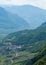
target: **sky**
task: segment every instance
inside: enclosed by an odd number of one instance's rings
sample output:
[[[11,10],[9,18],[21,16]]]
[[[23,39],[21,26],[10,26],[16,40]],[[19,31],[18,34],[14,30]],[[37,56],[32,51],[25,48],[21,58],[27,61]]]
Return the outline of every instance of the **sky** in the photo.
[[[27,5],[25,4],[36,6],[46,10],[46,0],[0,0],[0,5]]]

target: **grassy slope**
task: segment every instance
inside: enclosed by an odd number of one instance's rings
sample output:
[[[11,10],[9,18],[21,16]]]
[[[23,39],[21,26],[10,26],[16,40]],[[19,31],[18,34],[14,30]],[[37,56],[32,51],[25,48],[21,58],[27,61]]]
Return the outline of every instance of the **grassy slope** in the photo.
[[[27,63],[26,61],[24,65],[46,65],[46,46],[42,51],[38,53],[35,57],[30,60],[27,61]]]
[[[36,54],[34,52],[34,54],[29,52],[23,51],[19,52],[18,52],[20,56],[12,61],[14,62],[12,64],[11,60],[8,60],[10,58],[11,59],[13,57],[14,58],[16,54],[16,53],[11,54],[7,55],[4,55],[0,56],[0,65],[6,64],[4,65],[8,64],[6,65],[19,65],[23,63],[23,61],[24,61],[31,58]]]

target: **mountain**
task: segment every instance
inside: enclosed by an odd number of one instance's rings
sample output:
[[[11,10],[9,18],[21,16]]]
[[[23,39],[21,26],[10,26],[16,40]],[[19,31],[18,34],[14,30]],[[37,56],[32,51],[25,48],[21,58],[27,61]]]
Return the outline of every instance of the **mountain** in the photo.
[[[27,61],[26,61],[24,65],[46,65],[46,47],[42,49],[41,52],[38,53],[34,58],[30,59]]]
[[[7,65],[7,64],[10,65],[8,64],[13,65],[46,65],[46,22],[44,23],[36,29],[32,30],[24,30],[12,33],[11,33],[5,37],[4,37],[0,43],[0,65],[4,65],[2,64]],[[2,36],[1,35],[1,37],[2,37]]]
[[[41,26],[46,28],[46,22],[41,25]]]
[[[46,42],[46,22],[44,23],[39,27],[37,29],[31,30],[25,30],[17,32],[11,33],[4,38],[3,41],[3,42],[7,44],[7,41],[9,44],[9,42],[14,45],[22,45],[27,46],[25,47],[29,50],[28,51],[30,50],[32,52],[36,52],[43,48],[45,46]],[[42,46],[41,47],[41,45],[42,45]],[[29,46],[29,47],[28,48],[28,46]],[[31,47],[30,48],[30,46],[31,46]]]
[[[36,28],[34,25],[36,25],[34,24],[36,23],[33,24],[34,28],[32,27],[31,29],[27,29],[30,28],[29,25],[28,20],[27,22],[25,18],[24,20],[25,16],[24,18],[15,13],[14,13],[10,11],[5,11],[7,10],[1,7],[0,8],[0,34],[1,32],[0,37],[0,65],[46,65],[46,24],[45,17],[43,15],[46,12],[45,10],[44,13],[43,13],[43,10],[41,12],[41,8],[40,11],[39,15],[38,14],[38,12],[37,12],[34,14],[38,15],[38,19],[37,21],[39,22],[36,22],[41,24],[38,25],[40,26]],[[11,33],[6,36],[6,34],[4,36],[4,33],[8,33],[10,32]],[[44,23],[42,22],[43,20],[42,19],[44,19]],[[34,11],[35,12],[35,9],[33,7]],[[37,10],[36,11],[38,11],[39,11],[39,9]],[[25,12],[26,14],[28,13],[26,12]],[[37,17],[35,18],[37,19]],[[41,18],[42,16],[43,18]],[[40,22],[41,19],[41,23]],[[2,34],[3,32],[3,36]],[[35,19],[34,21],[35,22]]]
[[[0,7],[0,33],[6,33],[16,31],[26,29],[29,27],[28,23],[22,18],[19,16],[18,15],[7,12],[4,8]]]
[[[41,9],[37,7],[30,5],[23,5],[21,6],[5,6],[7,7],[4,6],[5,9],[9,12],[10,12],[14,13],[18,15],[24,19],[29,23],[31,30],[33,27],[33,29],[39,26],[45,21],[46,21],[46,10]]]

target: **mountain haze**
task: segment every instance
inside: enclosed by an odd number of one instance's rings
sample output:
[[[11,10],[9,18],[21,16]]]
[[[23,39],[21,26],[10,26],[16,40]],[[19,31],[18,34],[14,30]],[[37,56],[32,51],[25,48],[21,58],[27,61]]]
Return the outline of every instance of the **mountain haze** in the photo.
[[[28,23],[22,18],[19,16],[18,15],[7,12],[4,8],[0,7],[0,33],[4,33],[2,32],[6,33],[4,32],[9,32],[21,30],[26,29],[29,27]]]
[[[29,23],[31,30],[33,27],[33,29],[39,26],[44,22],[46,21],[46,10],[41,9],[37,7],[30,5],[24,5],[20,6],[9,6],[3,7],[8,11],[14,13],[15,13],[24,19]]]

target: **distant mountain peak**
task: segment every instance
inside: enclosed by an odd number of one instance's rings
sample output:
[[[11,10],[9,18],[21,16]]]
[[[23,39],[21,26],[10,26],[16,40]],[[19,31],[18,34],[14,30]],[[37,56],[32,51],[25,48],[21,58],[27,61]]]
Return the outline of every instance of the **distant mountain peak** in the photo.
[[[9,32],[21,30],[29,28],[29,24],[25,21],[27,20],[25,20],[21,17],[16,14],[11,13],[5,10],[4,8],[0,7],[0,33],[7,32]]]
[[[18,15],[28,22],[30,26],[30,29],[34,29],[40,26],[43,22],[44,21],[46,21],[46,10],[41,9],[37,7],[30,5],[24,5],[20,6],[12,6],[8,7],[10,6],[5,7],[6,10],[10,12]]]
[[[46,22],[45,22],[41,25],[44,27],[46,27]]]

